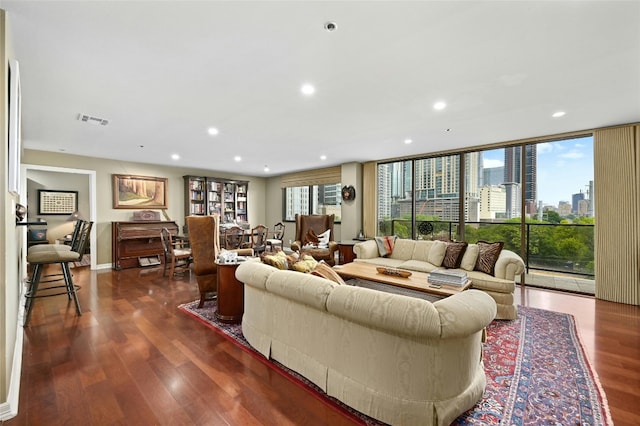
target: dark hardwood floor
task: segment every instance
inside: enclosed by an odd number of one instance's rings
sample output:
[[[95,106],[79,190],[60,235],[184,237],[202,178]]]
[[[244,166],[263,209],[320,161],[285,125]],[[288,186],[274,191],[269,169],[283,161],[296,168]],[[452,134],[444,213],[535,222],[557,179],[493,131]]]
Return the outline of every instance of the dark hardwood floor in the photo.
[[[19,411],[17,418],[4,422],[8,425],[183,425],[258,425],[345,425],[354,423],[203,325],[176,309],[177,305],[197,299],[196,278],[188,273],[172,281],[162,277],[162,268],[91,272],[86,268],[73,269],[75,282],[83,287],[79,293],[84,314],[77,318],[73,307],[64,296],[38,299],[35,303],[31,324],[25,331]],[[529,288],[517,293],[520,304],[570,313],[575,316],[584,345],[607,394],[613,419],[616,425],[640,425],[640,307],[598,301],[593,298]]]

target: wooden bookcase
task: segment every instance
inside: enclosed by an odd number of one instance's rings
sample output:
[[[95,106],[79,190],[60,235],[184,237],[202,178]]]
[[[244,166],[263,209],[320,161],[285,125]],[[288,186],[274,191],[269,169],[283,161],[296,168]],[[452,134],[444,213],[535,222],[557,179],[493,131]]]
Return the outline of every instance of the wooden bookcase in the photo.
[[[237,222],[239,224],[244,223],[248,221],[247,199],[248,185],[248,181],[239,181],[212,177],[196,176],[183,176],[185,184],[185,216],[194,215],[202,215],[219,214],[221,219],[221,223]]]

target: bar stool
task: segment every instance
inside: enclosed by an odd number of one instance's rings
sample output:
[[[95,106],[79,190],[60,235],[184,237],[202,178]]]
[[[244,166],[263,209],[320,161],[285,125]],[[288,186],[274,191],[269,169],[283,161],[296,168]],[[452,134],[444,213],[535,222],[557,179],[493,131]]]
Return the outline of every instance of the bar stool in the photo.
[[[73,282],[69,262],[79,261],[82,257],[89,239],[89,235],[93,222],[85,222],[79,236],[78,251],[66,250],[61,248],[51,247],[47,250],[37,251],[33,252],[29,251],[27,255],[27,260],[34,268],[29,284],[29,288],[26,294],[25,313],[24,326],[27,327],[31,316],[35,299],[39,297],[49,297],[58,295],[67,294],[69,300],[74,300],[77,315],[82,315],[82,312],[76,291],[78,287]],[[64,281],[64,285],[56,286],[49,286],[45,288],[40,288],[43,267],[50,264],[60,264]],[[52,290],[64,287],[64,291],[42,294],[38,294],[38,291]]]
[[[90,222],[83,220],[77,220],[72,235],[70,245],[54,244],[49,243],[45,244],[35,245],[28,248],[28,254],[54,250],[61,251],[72,251],[79,252],[80,237],[83,229]],[[59,277],[63,275],[62,273],[56,273],[43,276],[48,280],[44,281],[40,280],[40,284],[48,282],[57,281],[61,280],[63,278],[57,278],[49,279],[51,277]]]

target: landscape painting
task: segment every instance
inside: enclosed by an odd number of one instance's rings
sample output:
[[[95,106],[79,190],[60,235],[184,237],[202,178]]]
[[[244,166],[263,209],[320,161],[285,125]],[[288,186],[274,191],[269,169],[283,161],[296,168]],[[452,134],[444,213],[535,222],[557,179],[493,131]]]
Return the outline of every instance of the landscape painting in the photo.
[[[168,204],[168,197],[167,193],[168,187],[168,178],[162,178],[142,176],[119,175],[113,174],[113,208],[120,209],[137,209],[141,208],[150,209],[166,209]]]

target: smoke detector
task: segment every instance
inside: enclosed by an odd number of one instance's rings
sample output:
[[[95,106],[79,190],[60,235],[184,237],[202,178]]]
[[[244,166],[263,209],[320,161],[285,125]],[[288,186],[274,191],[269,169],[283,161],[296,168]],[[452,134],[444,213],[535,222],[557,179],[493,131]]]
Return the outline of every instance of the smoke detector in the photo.
[[[109,124],[109,120],[101,118],[81,113],[78,116],[78,120],[84,122],[91,124],[105,126]]]

